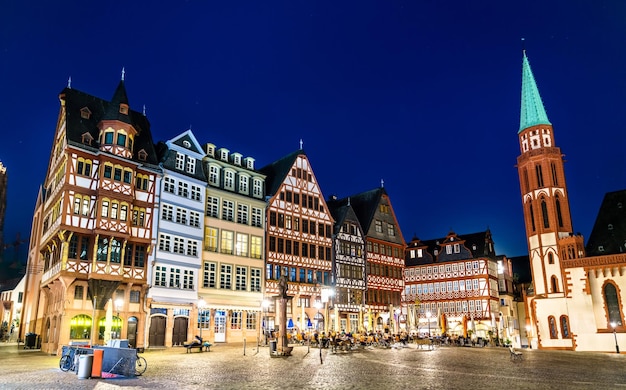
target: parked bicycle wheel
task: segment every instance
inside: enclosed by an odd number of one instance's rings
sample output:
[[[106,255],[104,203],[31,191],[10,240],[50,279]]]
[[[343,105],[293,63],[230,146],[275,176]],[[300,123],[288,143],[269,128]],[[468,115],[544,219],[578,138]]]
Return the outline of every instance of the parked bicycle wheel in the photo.
[[[60,360],[59,365],[60,369],[65,372],[69,371],[72,367],[72,363],[73,363],[72,359],[70,355],[64,355]]]
[[[146,371],[147,367],[147,362],[145,358],[138,356],[136,360],[135,369],[135,371],[137,376],[141,375]]]

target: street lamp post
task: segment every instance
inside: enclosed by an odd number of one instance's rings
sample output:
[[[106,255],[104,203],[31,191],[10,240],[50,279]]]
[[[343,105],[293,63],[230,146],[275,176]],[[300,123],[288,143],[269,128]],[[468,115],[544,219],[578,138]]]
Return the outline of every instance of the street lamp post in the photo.
[[[204,320],[205,316],[204,310],[206,307],[206,303],[204,299],[200,298],[198,302],[198,313],[200,321],[199,322],[199,335],[201,340],[202,338],[202,332],[204,324]]]
[[[615,343],[616,353],[620,354],[619,347],[616,334],[616,329],[617,323],[615,322],[611,322],[611,327],[612,325],[614,335]]]
[[[431,331],[430,329],[430,325],[431,313],[429,312],[427,312],[426,315],[428,323],[428,337],[430,338]]]
[[[316,301],[315,304],[315,308],[317,309],[316,320],[316,329],[318,333],[318,338],[317,336],[319,349],[320,363],[323,364],[322,355],[322,343],[321,336],[318,329],[319,327],[320,310],[323,306],[320,301]]]
[[[117,320],[115,321],[115,325],[119,325],[119,333],[117,328],[115,332],[113,332],[116,336],[115,338],[119,339],[121,336],[121,323],[120,312],[123,308],[123,304],[124,302],[122,298],[118,298],[115,300],[115,304],[117,315],[116,313]]]

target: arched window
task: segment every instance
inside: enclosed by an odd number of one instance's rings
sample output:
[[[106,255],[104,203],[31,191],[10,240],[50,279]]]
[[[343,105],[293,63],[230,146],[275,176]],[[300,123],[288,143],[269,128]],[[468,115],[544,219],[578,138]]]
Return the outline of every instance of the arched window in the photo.
[[[550,336],[551,339],[555,339],[558,338],[558,334],[557,330],[556,321],[554,316],[549,316],[548,319],[549,326]]]
[[[49,342],[50,336],[50,331],[51,323],[50,325],[50,320],[49,318],[46,320],[44,333],[42,342],[46,343]]]
[[[558,224],[559,227],[563,227],[563,221],[561,209],[560,200],[558,196],[556,198],[556,210],[557,214]]]
[[[70,324],[70,339],[89,339],[91,334],[91,330],[92,320],[90,316],[82,314],[72,317]]]
[[[569,328],[569,321],[568,316],[564,315],[563,314],[560,318],[560,322],[562,337],[565,338],[571,338],[571,336]]]
[[[122,326],[122,322],[121,318],[117,316],[113,316],[111,320],[111,330],[110,338],[115,339],[120,338]],[[106,317],[101,317],[98,323],[98,332],[99,330],[98,339],[104,339],[107,324]]]
[[[553,253],[549,253],[548,256],[549,265],[550,264],[554,264],[554,257]]]
[[[544,199],[542,199],[541,204],[541,209],[542,213],[543,223],[544,228],[549,228],[549,220],[547,208],[547,205]]]
[[[612,282],[608,282],[604,287],[604,294],[605,306],[607,310],[608,314],[608,319],[609,324],[613,322],[620,326],[622,325],[622,316],[619,299],[616,286]]]
[[[529,207],[529,212],[531,220],[532,231],[534,232],[536,230],[535,226],[535,222],[534,211],[531,203]]]
[[[558,285],[558,281],[557,277],[553,275],[551,278],[551,291],[552,293],[556,293],[559,292]]]

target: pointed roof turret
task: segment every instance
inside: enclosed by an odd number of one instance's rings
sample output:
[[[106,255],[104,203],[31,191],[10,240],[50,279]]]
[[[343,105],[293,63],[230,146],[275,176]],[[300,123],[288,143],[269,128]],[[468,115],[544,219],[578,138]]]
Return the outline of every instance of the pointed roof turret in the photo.
[[[119,83],[108,107],[103,118],[105,120],[118,120],[130,124],[132,123],[129,116],[129,103],[127,94],[124,83],[124,77],[126,71],[122,70],[122,77]]]
[[[521,108],[519,132],[529,127],[541,124],[552,125],[549,121],[539,93],[525,50],[524,49],[523,56],[522,79]]]

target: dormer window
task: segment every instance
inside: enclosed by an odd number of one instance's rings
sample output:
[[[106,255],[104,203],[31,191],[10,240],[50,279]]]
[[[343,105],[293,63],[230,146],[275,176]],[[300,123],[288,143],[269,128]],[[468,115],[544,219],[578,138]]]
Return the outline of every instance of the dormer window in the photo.
[[[147,152],[143,149],[141,149],[138,153],[138,159],[142,161],[146,161],[147,159]]]
[[[119,108],[119,112],[122,114],[128,115],[129,110],[129,106],[125,104],[120,104]]]
[[[83,133],[81,137],[81,142],[86,145],[91,145],[93,140],[93,138],[90,133],[86,132],[87,133]]]
[[[113,144],[114,134],[114,132],[112,131],[106,131],[104,134],[104,142],[102,143],[110,145]]]
[[[210,157],[215,157],[215,146],[211,144],[206,144],[205,146],[206,150],[206,154]]]
[[[608,230],[613,230],[613,225],[612,224],[608,224]]]
[[[237,154],[234,154],[233,157],[233,163],[236,165],[240,166],[241,164],[241,156]]]
[[[254,169],[254,159],[250,157],[248,157],[244,159],[244,162],[247,169]]]
[[[91,111],[86,107],[83,107],[80,111],[82,120],[83,119],[90,119],[91,115]]]
[[[191,143],[187,140],[184,140],[183,142],[183,146],[187,148],[190,148],[191,147]]]
[[[228,159],[228,151],[224,150],[221,150],[220,153],[220,159],[224,161],[227,161]]]

